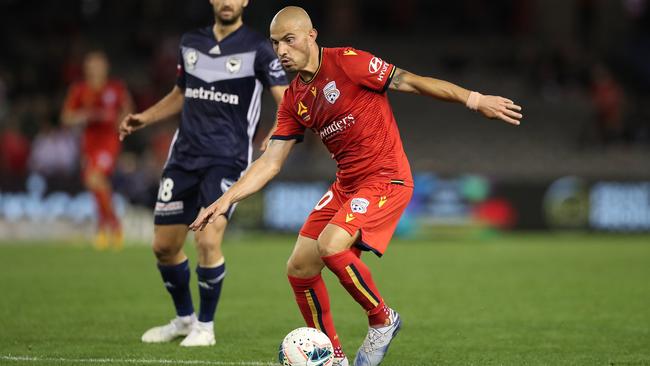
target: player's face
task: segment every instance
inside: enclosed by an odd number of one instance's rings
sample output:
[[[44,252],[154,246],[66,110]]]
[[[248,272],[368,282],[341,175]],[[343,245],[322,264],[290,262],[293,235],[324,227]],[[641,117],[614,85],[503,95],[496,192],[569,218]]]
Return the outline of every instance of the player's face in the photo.
[[[84,74],[87,80],[105,80],[108,76],[109,69],[109,65],[108,61],[106,57],[103,53],[99,52],[94,52],[89,54],[85,57],[84,64]]]
[[[283,67],[287,70],[293,72],[297,72],[303,70],[307,65],[310,58],[310,42],[312,41],[312,37],[310,33],[301,32],[297,30],[290,30],[287,32],[283,30],[275,31],[272,28],[271,39],[275,53],[276,53]]]
[[[209,0],[212,5],[216,20],[223,25],[229,25],[233,24],[237,22],[241,19],[243,12],[244,8],[248,5],[248,0]]]

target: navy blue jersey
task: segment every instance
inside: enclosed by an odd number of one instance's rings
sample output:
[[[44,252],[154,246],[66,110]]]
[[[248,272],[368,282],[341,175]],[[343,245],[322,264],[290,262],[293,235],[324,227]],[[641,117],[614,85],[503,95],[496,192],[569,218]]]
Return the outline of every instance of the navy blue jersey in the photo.
[[[194,170],[214,165],[226,166],[243,170],[247,168],[252,158],[252,140],[256,132],[261,110],[261,98],[263,89],[271,86],[288,84],[286,74],[272,48],[268,39],[246,26],[241,27],[219,42],[216,39],[211,26],[192,31],[183,35],[180,46],[178,67],[177,86],[182,89],[185,96],[180,126],[174,137],[167,165],[180,167],[187,170]]]

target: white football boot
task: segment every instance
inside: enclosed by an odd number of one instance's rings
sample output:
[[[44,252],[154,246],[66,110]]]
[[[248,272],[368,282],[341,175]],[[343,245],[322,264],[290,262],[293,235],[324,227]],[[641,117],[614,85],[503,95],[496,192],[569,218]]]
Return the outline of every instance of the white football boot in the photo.
[[[180,344],[180,346],[187,347],[207,346],[211,346],[216,343],[215,338],[214,331],[213,322],[206,323],[200,322],[196,322],[192,328],[190,332]]]
[[[335,356],[333,363],[332,362],[332,366],[349,366],[349,363],[347,357],[340,358],[336,358]]]
[[[142,342],[147,343],[162,343],[169,342],[179,337],[188,335],[193,328],[195,323],[197,323],[196,315],[192,314],[193,315],[182,317],[177,317],[171,321],[169,324],[152,328],[146,331],[141,338]]]
[[[375,366],[380,365],[388,349],[390,344],[401,328],[401,320],[399,314],[392,309],[390,309],[389,319],[392,321],[390,325],[378,328],[369,327],[368,333],[362,345],[357,352],[354,362],[354,366]]]

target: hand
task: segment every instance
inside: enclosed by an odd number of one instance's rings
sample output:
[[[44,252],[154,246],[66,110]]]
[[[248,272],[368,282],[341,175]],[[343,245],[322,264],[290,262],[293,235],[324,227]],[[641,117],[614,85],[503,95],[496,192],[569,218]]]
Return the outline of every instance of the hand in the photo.
[[[231,205],[230,202],[228,202],[222,197],[215,201],[209,206],[200,212],[198,216],[192,224],[190,224],[189,228],[194,231],[202,231],[206,225],[214,222],[215,218],[221,215],[227,216],[226,215]]]
[[[477,110],[486,117],[492,119],[499,119],[503,121],[515,125],[520,125],[520,119],[523,118],[523,114],[518,113],[522,108],[509,99],[497,96],[481,96]]]
[[[145,121],[143,116],[140,112],[139,114],[130,114],[126,115],[120,124],[119,129],[119,140],[123,141],[125,137],[129,135],[135,131],[144,127],[145,125]]]

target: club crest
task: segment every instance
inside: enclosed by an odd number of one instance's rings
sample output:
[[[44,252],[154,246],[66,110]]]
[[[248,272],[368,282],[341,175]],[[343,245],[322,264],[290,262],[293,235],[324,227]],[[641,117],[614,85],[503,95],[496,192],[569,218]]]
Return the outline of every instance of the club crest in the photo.
[[[226,64],[226,70],[232,74],[237,73],[240,71],[242,63],[242,59],[239,57],[231,57],[227,59]]]
[[[323,92],[326,99],[330,104],[334,104],[339,97],[341,92],[337,89],[335,81],[331,81],[324,87]]]

